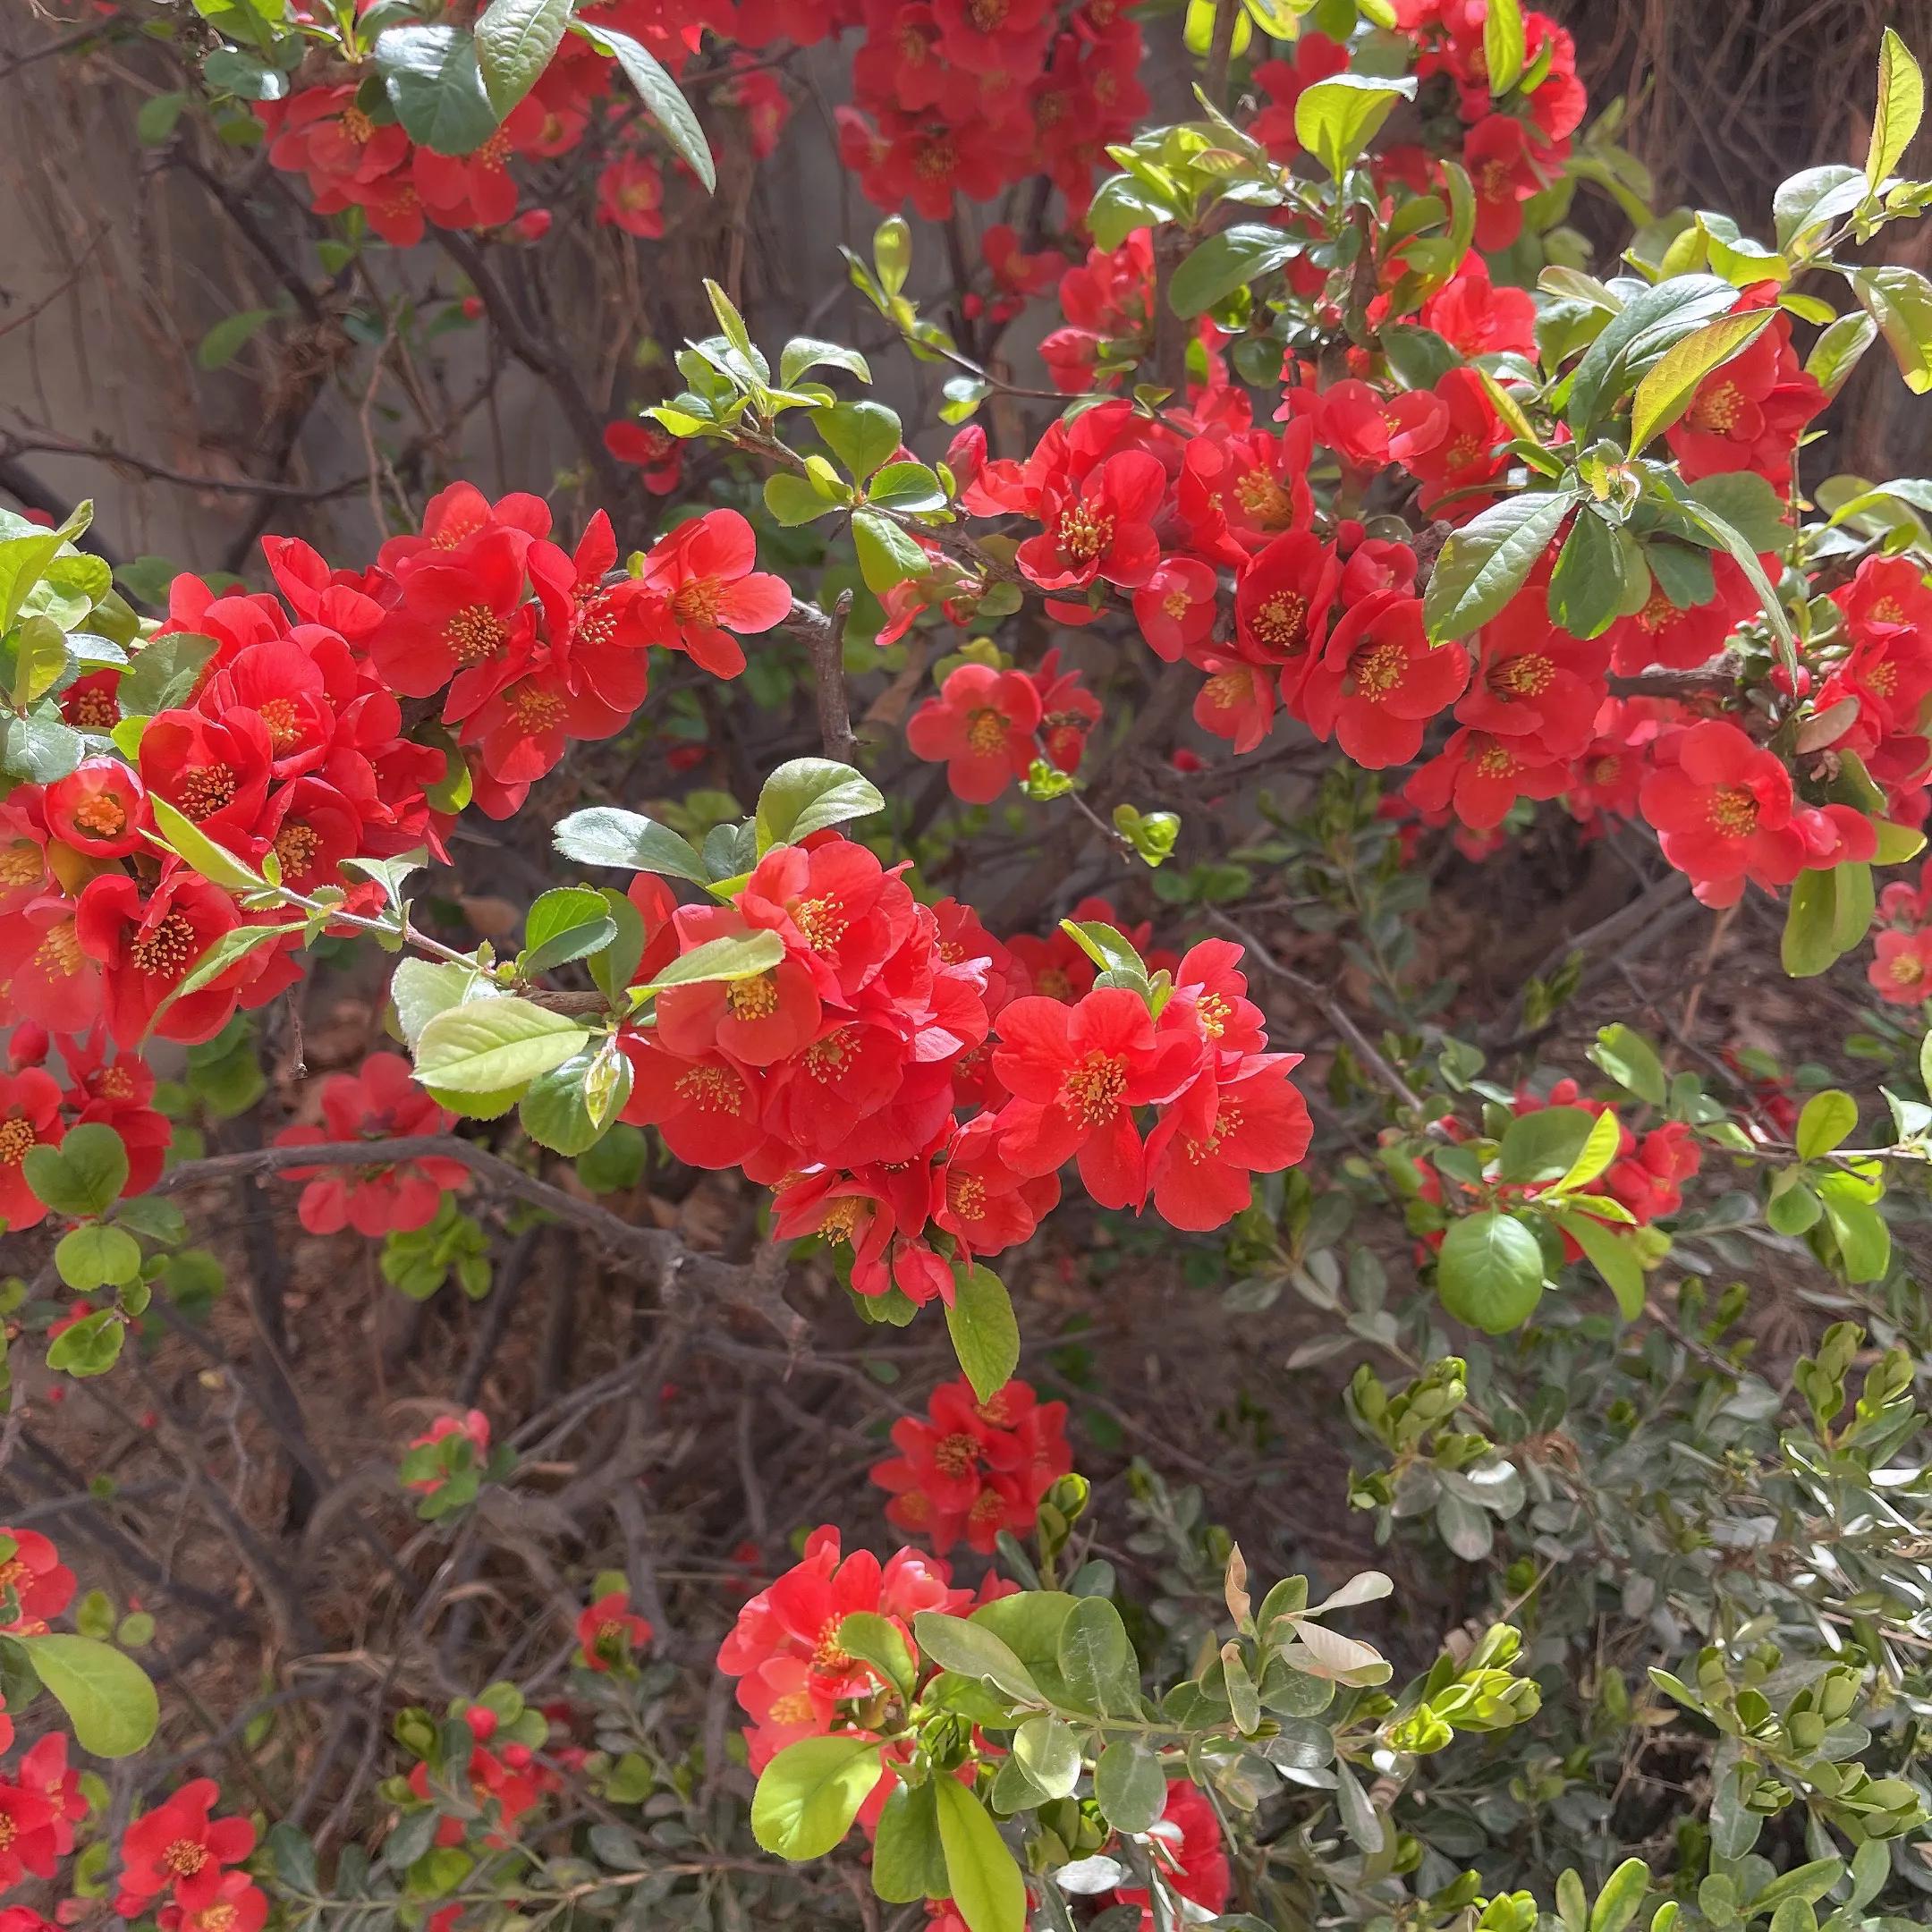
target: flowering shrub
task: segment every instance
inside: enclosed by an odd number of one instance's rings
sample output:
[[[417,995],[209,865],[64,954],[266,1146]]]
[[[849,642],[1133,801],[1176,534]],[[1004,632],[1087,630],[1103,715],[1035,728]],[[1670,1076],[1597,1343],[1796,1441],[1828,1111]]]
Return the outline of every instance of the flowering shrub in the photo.
[[[1784,180],[1761,233],[1715,211],[1653,212],[1648,175],[1589,109],[1571,30],[1514,0],[1195,0],[1175,18],[1097,0],[196,0],[192,11],[102,0],[47,52],[134,62],[140,140],[199,182],[282,295],[215,324],[200,367],[304,334],[303,395],[355,361],[374,527],[350,536],[284,475],[247,576],[113,564],[87,505],[0,518],[0,1226],[7,1243],[0,1563],[0,1932],[123,1919],[170,1932],[253,1932],[355,1918],[457,1928],[903,1919],[960,1932],[1328,1925],[1465,1932],[1888,1932],[1925,1917],[1932,1792],[1923,1765],[1932,1539],[1917,1386],[1932,1339],[1918,1267],[1932,1136],[1927,886],[1906,881],[1932,801],[1932,484],[1812,474],[1832,404],[1881,341],[1911,395],[1932,391],[1932,284],[1882,248],[1932,197],[1904,168],[1924,105],[1919,66],[1886,28],[1867,153]],[[883,221],[843,252],[869,348],[819,337],[838,304],[746,298],[743,181],[805,134],[837,73],[818,137]],[[575,447],[551,475],[497,435],[495,492],[453,473],[460,419],[406,440],[383,396],[448,389],[440,337],[479,328],[489,397],[513,360]],[[582,369],[558,318],[584,261],[688,291],[708,332],[674,348],[625,315]],[[1199,64],[1198,118],[1150,126],[1151,80]],[[688,259],[715,191],[731,239],[708,280]],[[1569,882],[1622,895],[1572,919]],[[1674,985],[1637,970],[1675,933]]]

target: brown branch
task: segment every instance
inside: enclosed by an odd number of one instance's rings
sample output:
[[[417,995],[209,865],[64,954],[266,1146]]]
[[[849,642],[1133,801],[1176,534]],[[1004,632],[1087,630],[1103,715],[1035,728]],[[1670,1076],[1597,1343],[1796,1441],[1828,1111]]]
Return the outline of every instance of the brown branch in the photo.
[[[1215,16],[1202,90],[1217,107],[1226,109],[1230,65],[1235,29],[1242,13],[1241,0],[1216,0]]]
[[[0,339],[30,323],[68,291],[78,278],[81,270],[111,231],[111,225],[104,224],[90,239],[63,277],[53,288],[25,309],[0,323]]]
[[[850,588],[840,592],[830,614],[795,597],[785,627],[804,636],[813,661],[818,713],[825,757],[848,766],[855,761],[859,745],[851,724],[843,665],[844,634],[854,598]]]
[[[301,1167],[384,1165],[429,1157],[456,1160],[468,1167],[487,1188],[520,1198],[580,1229],[601,1248],[614,1265],[655,1276],[666,1294],[729,1303],[759,1313],[795,1348],[807,1327],[803,1318],[785,1301],[769,1271],[694,1252],[669,1231],[634,1225],[596,1204],[583,1201],[473,1142],[453,1134],[405,1136],[377,1141],[330,1142],[311,1146],[271,1146],[182,1163],[164,1174],[150,1191],[161,1196],[194,1185],[265,1175]]]
[[[216,493],[253,496],[271,496],[292,502],[319,503],[361,489],[368,478],[360,476],[320,487],[294,486],[252,479],[227,479],[181,471],[102,444],[82,444],[40,432],[23,433],[0,430],[0,461],[30,453],[44,453],[99,462],[155,481]]]

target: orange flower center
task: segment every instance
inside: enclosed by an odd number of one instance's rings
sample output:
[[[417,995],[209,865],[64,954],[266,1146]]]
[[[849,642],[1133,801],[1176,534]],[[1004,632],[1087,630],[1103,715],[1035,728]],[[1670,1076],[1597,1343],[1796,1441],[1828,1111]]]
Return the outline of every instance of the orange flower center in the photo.
[[[274,697],[259,707],[259,714],[268,732],[272,745],[276,751],[286,751],[300,742],[302,734],[298,711],[292,699]]]
[[[374,123],[369,115],[359,107],[352,105],[343,110],[340,117],[343,131],[350,140],[359,146],[367,144],[373,137],[376,131]]]
[[[280,862],[284,879],[298,880],[305,877],[312,868],[321,840],[314,828],[303,823],[292,822],[284,826],[274,839],[273,847]]]
[[[774,974],[768,970],[730,984],[726,996],[727,1004],[734,1016],[741,1020],[760,1020],[770,1017],[778,1009],[779,998]]]
[[[987,755],[997,752],[1005,745],[1008,724],[1002,714],[991,708],[979,708],[970,713],[964,735],[968,749],[978,755]]]
[[[977,1176],[967,1174],[957,1174],[949,1179],[947,1195],[949,1206],[955,1216],[962,1220],[976,1221],[983,1217],[987,1201],[987,1191],[985,1182]]]
[[[1264,601],[1253,619],[1252,628],[1268,648],[1286,656],[1299,649],[1305,640],[1309,600],[1301,594],[1279,590]]]
[[[178,911],[172,911],[150,930],[134,940],[129,949],[131,962],[139,972],[159,977],[174,977],[184,973],[195,954],[196,936],[190,917]]]
[[[1233,1009],[1230,1004],[1216,994],[1209,993],[1200,996],[1196,1006],[1197,1016],[1203,1033],[1212,1038],[1221,1038]]]
[[[107,730],[119,721],[121,714],[117,701],[106,691],[97,690],[82,692],[74,699],[71,715],[72,723],[85,729]]]
[[[1555,667],[1548,657],[1539,653],[1526,653],[1500,662],[1492,674],[1491,683],[1500,695],[1520,698],[1530,698],[1539,695],[1549,687],[1555,675]]]
[[[15,843],[0,853],[0,886],[21,886],[38,881],[44,876],[45,865],[40,847],[31,841],[22,840]]]
[[[1224,1101],[1219,1106],[1213,1126],[1206,1138],[1199,1139],[1185,1135],[1182,1137],[1188,1159],[1194,1164],[1213,1158],[1224,1140],[1241,1126],[1241,1114],[1238,1106]]]
[[[1512,775],[1519,767],[1514,754],[1499,742],[1493,740],[1471,758],[1472,767],[1481,776],[1498,779]]]
[[[821,954],[834,954],[850,922],[841,901],[829,894],[800,902],[792,911],[793,922],[811,950]]]
[[[802,1725],[813,1723],[815,1716],[810,1695],[801,1688],[789,1692],[773,1700],[768,1713],[773,1721],[783,1725]]]
[[[159,1861],[165,1868],[177,1877],[188,1877],[198,1874],[208,1862],[208,1855],[206,1846],[196,1841],[182,1838],[171,1842],[164,1851]]]
[[[99,1091],[110,1097],[123,1099],[131,1097],[134,1089],[133,1080],[126,1068],[118,1064],[106,1069],[98,1077],[97,1087]]]
[[[949,140],[931,140],[921,147],[915,159],[915,171],[925,178],[938,180],[949,177],[957,166],[957,153],[954,146]]]
[[[1098,557],[1112,541],[1115,521],[1112,515],[1080,503],[1063,513],[1056,527],[1055,537],[1059,548],[1076,563],[1090,563]]]
[[[1758,815],[1758,804],[1753,793],[1743,786],[1719,787],[1712,795],[1708,809],[1710,823],[1720,835],[1730,837],[1745,837],[1755,832]]]
[[[1067,1106],[1092,1128],[1112,1121],[1121,1106],[1128,1080],[1124,1057],[1094,1050],[1088,1053],[1079,1065],[1067,1072],[1063,1095]]]
[[[217,762],[187,771],[182,777],[176,803],[186,817],[198,823],[224,809],[233,801],[237,789],[236,774],[225,763]]]
[[[863,1203],[856,1196],[843,1196],[826,1204],[817,1232],[830,1242],[852,1242]]]
[[[1273,476],[1265,470],[1257,469],[1241,478],[1235,487],[1234,495],[1250,518],[1258,523],[1269,528],[1285,525],[1292,516],[1292,499],[1288,490]]]
[[[956,1432],[941,1438],[934,1446],[935,1465],[945,1475],[956,1478],[969,1473],[976,1466],[978,1445],[975,1438],[968,1434]]]
[[[1374,643],[1354,655],[1350,667],[1356,693],[1372,702],[1381,700],[1402,687],[1407,665],[1407,655],[1401,643],[1386,640]]]
[[[721,585],[716,578],[694,579],[682,585],[673,597],[671,606],[673,614],[679,623],[708,627],[715,626],[718,615]]]
[[[1597,785],[1607,785],[1613,784],[1621,773],[1623,760],[1619,755],[1610,755],[1598,759],[1592,767],[1592,779]]]
[[[236,1918],[236,1907],[233,1902],[219,1899],[198,1915],[195,1921],[200,1932],[227,1932]]]
[[[1204,688],[1210,704],[1216,709],[1232,710],[1242,703],[1251,695],[1251,680],[1243,673],[1231,671],[1218,674],[1209,679]]]
[[[1638,624],[1647,632],[1655,633],[1675,621],[1680,613],[1662,589],[1654,590],[1637,616]]]
[[[1729,433],[1736,424],[1745,401],[1735,382],[1726,381],[1699,395],[1689,411],[1689,419],[1693,428],[1699,432],[1721,436]]]
[[[674,1089],[681,1098],[704,1111],[722,1111],[735,1116],[743,1111],[743,1089],[727,1070],[719,1067],[700,1065],[690,1068],[677,1078]]]
[[[813,1668],[830,1673],[842,1674],[852,1669],[854,1660],[838,1644],[838,1632],[842,1619],[835,1617],[827,1620],[822,1628],[813,1651],[812,1663]]]
[[[21,1116],[13,1115],[0,1122],[0,1165],[18,1165],[37,1141],[37,1134],[31,1123]],[[15,1586],[20,1579],[9,1573],[18,1570],[24,1576],[25,1566],[15,1561],[0,1569],[0,1585]]]
[[[461,666],[476,665],[496,654],[506,640],[505,627],[488,605],[478,603],[461,608],[448,619],[444,639]]]
[[[1177,589],[1168,592],[1162,600],[1162,611],[1169,617],[1177,621],[1185,616],[1191,606],[1191,600],[1184,590]]]
[[[566,709],[564,699],[556,693],[525,685],[517,690],[511,700],[511,707],[520,728],[535,734],[555,728]]]
[[[982,1489],[971,1506],[968,1515],[971,1521],[982,1523],[996,1520],[1004,1514],[1005,1504],[998,1491],[989,1487]]]
[[[77,975],[82,969],[84,956],[79,943],[73,918],[69,917],[49,927],[44,933],[33,957],[36,966],[50,977],[68,978]]]
[[[1902,953],[1894,956],[1888,964],[1887,974],[1894,983],[1902,986],[1918,984],[1925,976],[1924,962],[1914,953]]]
[[[127,824],[127,813],[122,802],[110,792],[98,792],[86,799],[75,809],[72,816],[76,824],[97,837],[107,838],[116,837],[124,831]]]

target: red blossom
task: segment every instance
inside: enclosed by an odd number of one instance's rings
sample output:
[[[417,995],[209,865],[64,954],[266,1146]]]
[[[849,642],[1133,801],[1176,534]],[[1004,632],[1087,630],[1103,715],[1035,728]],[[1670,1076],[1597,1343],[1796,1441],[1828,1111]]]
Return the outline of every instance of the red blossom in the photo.
[[[1018,671],[999,671],[985,664],[968,663],[949,673],[937,698],[928,699],[907,723],[907,746],[921,759],[947,764],[947,782],[954,795],[969,804],[989,803],[1014,781],[1025,776],[1038,753],[1034,737],[1042,717],[1041,696],[1030,679]]]

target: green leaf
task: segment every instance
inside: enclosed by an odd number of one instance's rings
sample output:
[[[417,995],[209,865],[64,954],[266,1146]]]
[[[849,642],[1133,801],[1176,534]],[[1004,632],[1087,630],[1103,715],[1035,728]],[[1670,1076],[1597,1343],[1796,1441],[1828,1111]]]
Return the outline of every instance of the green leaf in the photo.
[[[1648,1041],[1625,1025],[1614,1024],[1600,1029],[1594,1045],[1588,1051],[1589,1058],[1612,1078],[1641,1100],[1660,1107],[1667,1102],[1667,1080],[1661,1061]]]
[[[135,120],[136,137],[141,145],[154,147],[165,145],[172,136],[188,100],[184,91],[174,90],[155,95],[143,102]]]
[[[1191,318],[1201,315],[1235,292],[1275,271],[1302,250],[1303,243],[1279,229],[1257,224],[1242,224],[1212,233],[1188,253],[1174,269],[1169,286],[1169,302],[1177,317]]]
[[[1579,499],[1574,487],[1526,491],[1504,497],[1452,535],[1438,558],[1425,595],[1424,615],[1429,640],[1438,643],[1466,637],[1499,613],[1522,585]]]
[[[1620,617],[1641,607],[1650,585],[1640,548],[1628,530],[1586,504],[1579,512],[1560,552],[1549,581],[1546,607],[1552,622],[1579,639],[1595,638]]]
[[[1095,1800],[1106,1821],[1118,1831],[1144,1834],[1160,1820],[1166,1800],[1166,1780],[1157,1757],[1141,1739],[1122,1738],[1106,1745],[1097,1762],[1094,1779]]]
[[[767,478],[762,493],[766,508],[778,522],[789,528],[802,526],[841,509],[840,501],[822,496],[807,479],[787,471],[778,471]]]
[[[118,694],[123,714],[145,717],[184,704],[198,686],[203,669],[217,649],[216,640],[196,633],[182,632],[156,637],[133,651],[131,667],[121,681]]]
[[[1320,161],[1335,179],[1339,182],[1383,124],[1398,100],[1415,98],[1418,83],[1411,78],[1394,80],[1340,72],[1307,87],[1296,100],[1294,116],[1296,136],[1302,148]]]
[[[1077,1785],[1081,1768],[1081,1755],[1074,1733],[1063,1721],[1051,1713],[1041,1712],[1024,1720],[1014,1732],[1012,1749],[1034,1786],[1050,1799],[1070,1796]]]
[[[862,401],[844,402],[812,410],[810,419],[829,448],[853,478],[862,482],[888,462],[902,444],[902,426],[896,413],[879,402]]]
[[[1622,1128],[1614,1113],[1606,1109],[1597,1116],[1585,1143],[1551,1191],[1561,1195],[1585,1187],[1606,1170],[1616,1157],[1621,1144]]]
[[[882,597],[902,583],[930,573],[931,560],[913,538],[888,518],[864,509],[852,513],[851,527],[863,583],[877,597]]]
[[[1853,1174],[1837,1172],[1819,1178],[1815,1186],[1832,1233],[1836,1241],[1846,1279],[1855,1284],[1882,1280],[1889,1268],[1891,1244],[1889,1226],[1864,1196],[1865,1184]]]
[[[1801,1159],[1814,1159],[1836,1148],[1856,1130],[1859,1114],[1856,1101],[1846,1092],[1834,1089],[1815,1093],[1808,1099],[1799,1117],[1793,1143]]]
[[[411,957],[400,960],[391,978],[389,992],[404,1039],[413,1047],[428,1021],[437,1013],[462,1004],[465,1000],[497,997],[496,989],[472,967],[453,962],[433,962]]]
[[[612,1117],[629,1097],[632,1078],[629,1060],[621,1051],[606,1043],[606,1047],[581,1052],[532,1080],[518,1104],[518,1117],[526,1132],[540,1145],[572,1159],[587,1152],[599,1141]]]
[[[915,462],[888,462],[874,473],[866,487],[866,500],[875,506],[910,514],[945,508],[947,496],[936,473],[924,464]]]
[[[837,1646],[849,1655],[874,1665],[884,1681],[894,1687],[906,1703],[911,1703],[917,1677],[917,1667],[904,1637],[895,1623],[874,1612],[848,1613],[839,1626]]]
[[[80,503],[59,528],[0,541],[0,632],[9,629],[17,618],[28,595],[64,546],[84,533],[92,521],[93,504],[90,499]]]
[[[677,986],[750,979],[779,964],[784,954],[784,941],[776,932],[762,928],[740,936],[733,936],[705,942],[673,961],[648,985],[651,991]]]
[[[1580,445],[1587,443],[1600,414],[1677,342],[1708,323],[1728,314],[1736,300],[1736,290],[1729,282],[1708,274],[1675,275],[1640,292],[1609,321],[1587,351],[1572,378],[1566,419]]]
[[[1103,1715],[1129,1716],[1140,1704],[1140,1672],[1137,1658],[1118,1609],[1106,1597],[1082,1597],[1076,1600],[1061,1623],[1055,1647],[1058,1671],[1077,1707]]]
[[[1024,1932],[1026,1922],[1026,1885],[1019,1866],[982,1804],[953,1776],[937,1775],[931,1780],[949,1891],[970,1932]]]
[[[105,1215],[118,1199],[129,1178],[129,1162],[122,1137],[113,1127],[100,1123],[85,1123],[72,1129],[58,1146],[38,1145],[29,1150],[22,1162],[22,1174],[35,1197],[55,1213],[72,1219]]]
[[[156,1020],[178,1000],[198,992],[226,972],[234,963],[261,947],[279,942],[287,934],[305,931],[305,921],[239,926],[218,936],[179,983],[170,990],[155,1010]]]
[[[988,1629],[966,1619],[937,1612],[919,1612],[913,1618],[913,1635],[925,1658],[945,1671],[994,1686],[1010,1699],[1024,1703],[1043,1702],[1041,1690],[1020,1659],[999,1637]]]
[[[1513,1119],[1499,1143],[1498,1177],[1505,1182],[1523,1184],[1554,1182],[1572,1165],[1589,1141],[1597,1120],[1585,1109],[1571,1106],[1552,1106],[1526,1113]]]
[[[140,1269],[141,1251],[139,1243],[127,1232],[107,1224],[91,1223],[68,1232],[56,1245],[55,1255],[55,1267],[64,1284],[82,1295],[105,1286],[117,1286],[136,1278]]]
[[[1872,191],[1877,191],[1901,159],[1919,125],[1924,108],[1924,86],[1919,68],[1900,36],[1888,25],[1882,35],[1879,56],[1877,94],[1864,176]]]
[[[1849,277],[1855,292],[1892,350],[1908,389],[1918,394],[1932,389],[1932,283],[1913,269],[1896,266],[1854,268]]]
[[[798,378],[817,367],[830,367],[845,370],[869,385],[872,379],[868,361],[858,350],[841,344],[802,336],[791,339],[782,348],[780,361],[780,386],[789,389],[796,384]]]
[[[1519,0],[1488,0],[1484,24],[1485,59],[1491,97],[1498,97],[1509,92],[1516,84],[1522,73],[1526,49],[1524,27]]]
[[[1842,953],[1833,936],[1836,906],[1836,877],[1831,869],[1802,871],[1792,886],[1781,944],[1781,961],[1785,973],[1795,978],[1810,978],[1824,973]]]
[[[873,1850],[872,1885],[878,1897],[891,1903],[911,1903],[948,1895],[944,1845],[940,1839],[933,1779],[917,1786],[897,1785],[883,1809]]]
[[[14,634],[14,670],[11,695],[14,708],[23,710],[49,691],[65,672],[69,657],[68,639],[57,623],[42,614],[23,618]]]
[[[1643,1313],[1646,1299],[1644,1273],[1636,1250],[1629,1237],[1620,1236],[1587,1215],[1565,1211],[1554,1214],[1553,1218],[1577,1243],[1613,1293],[1624,1320],[1635,1321]]]
[[[24,1650],[39,1681],[66,1712],[81,1748],[101,1758],[125,1758],[143,1749],[153,1736],[158,1721],[158,1702],[153,1684],[137,1664],[110,1645],[74,1634],[54,1633],[8,1639]]]
[[[573,10],[574,0],[492,0],[474,23],[476,52],[486,93],[499,119],[504,118],[530,90],[555,54]]]
[[[408,24],[388,27],[377,37],[375,64],[397,118],[413,141],[445,156],[466,156],[483,145],[497,130],[498,117],[483,86],[474,38],[469,31],[450,24]]]
[[[78,766],[85,745],[79,732],[53,717],[15,717],[5,720],[4,733],[0,733],[0,774],[35,783],[50,784],[66,775]]]
[[[1823,238],[1823,233],[1841,216],[1858,208],[1867,196],[1867,182],[1860,170],[1840,163],[1805,169],[1781,183],[1774,198],[1775,236],[1778,248],[1789,254],[1805,255],[1814,251],[1809,244]]]
[[[883,810],[885,799],[869,781],[851,767],[819,758],[801,758],[777,767],[760,789],[756,807],[757,850],[760,856],[775,846],[799,843],[810,834]]]
[[[1541,1250],[1532,1231],[1514,1216],[1496,1210],[1487,1210],[1455,1220],[1448,1229],[1437,1258],[1437,1290],[1449,1314],[1486,1333],[1498,1335],[1521,1326],[1531,1316],[1543,1292],[1544,1269]]]
[[[1019,1331],[1008,1293],[1000,1277],[983,1265],[976,1264],[965,1271],[955,1270],[955,1292],[945,1310],[947,1327],[962,1368],[981,1402],[988,1401],[1005,1385],[1018,1365],[1020,1348]]]
[[[563,887],[544,892],[532,904],[526,919],[525,948],[517,963],[523,977],[532,978],[597,951],[617,936],[603,892],[589,887]]]
[[[266,323],[275,318],[275,309],[253,309],[233,313],[213,326],[203,336],[196,351],[197,366],[211,372],[227,367]]]
[[[1819,383],[1828,400],[1836,395],[1877,335],[1877,326],[1871,314],[1863,310],[1842,316],[1826,327],[1816,340],[1804,365],[1806,372]]]
[[[49,1346],[47,1360],[49,1368],[80,1378],[107,1373],[120,1358],[128,1331],[114,1308],[97,1310],[66,1326]]]
[[[862,1804],[883,1775],[877,1741],[871,1739],[828,1736],[807,1738],[782,1750],[759,1775],[750,1816],[754,1838],[763,1850],[797,1862],[826,1856],[844,1838]]]
[[[696,849],[681,835],[643,815],[615,808],[596,807],[574,812],[557,824],[553,834],[553,844],[563,856],[587,864],[612,866],[706,883],[710,876]]]
[[[149,805],[160,835],[159,842],[180,857],[191,869],[216,885],[237,891],[261,890],[266,883],[258,872],[202,833],[197,826],[165,799],[150,792]]]
[[[589,1030],[569,1018],[511,996],[461,1004],[435,1014],[423,1028],[416,1044],[416,1072],[422,1083],[443,1090],[466,1094],[488,1094],[512,1089],[562,1064],[585,1047]]]
[[[1677,342],[1643,375],[1633,397],[1628,449],[1635,456],[1654,436],[1678,420],[1689,408],[1702,380],[1746,349],[1778,311],[1767,308],[1719,318]]]

